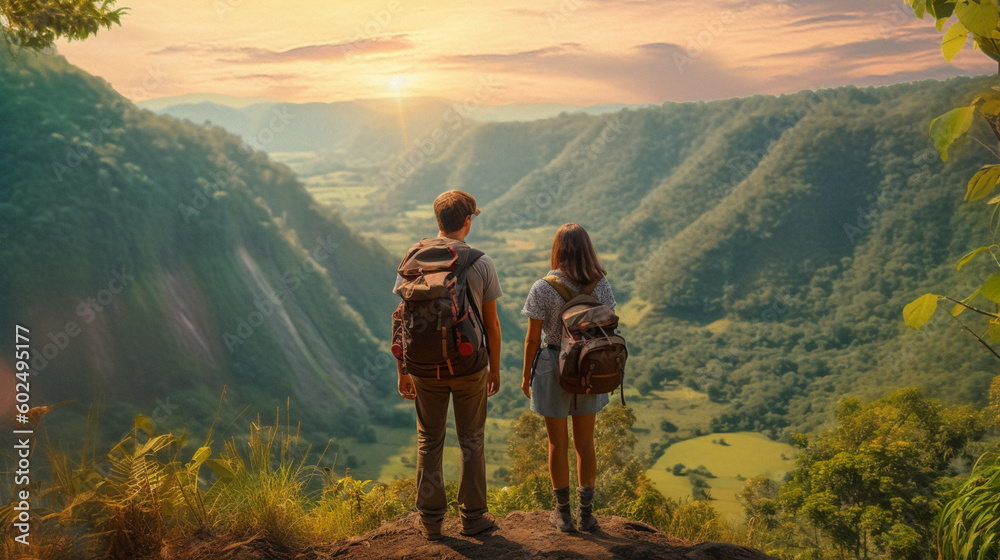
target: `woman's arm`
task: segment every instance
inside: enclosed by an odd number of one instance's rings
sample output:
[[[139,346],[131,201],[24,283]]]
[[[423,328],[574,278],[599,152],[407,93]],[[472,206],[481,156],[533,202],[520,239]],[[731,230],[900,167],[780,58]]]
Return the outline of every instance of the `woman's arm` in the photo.
[[[529,325],[525,342],[525,349],[522,376],[522,390],[526,397],[530,398],[530,381],[531,369],[534,358],[540,346],[540,341],[542,326],[542,320],[539,319],[529,318]]]

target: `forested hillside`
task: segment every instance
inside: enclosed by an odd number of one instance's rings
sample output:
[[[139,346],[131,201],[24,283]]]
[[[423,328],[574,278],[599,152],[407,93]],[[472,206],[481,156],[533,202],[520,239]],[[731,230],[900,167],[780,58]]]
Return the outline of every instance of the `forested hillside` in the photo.
[[[223,417],[232,419],[244,409],[271,414],[291,397],[292,413],[320,438],[363,432],[374,406],[391,390],[390,369],[371,367],[389,327],[386,318],[394,306],[387,289],[371,283],[371,278],[392,278],[394,262],[379,244],[354,233],[335,212],[316,204],[292,172],[220,128],[197,126],[139,109],[103,82],[69,65],[62,57],[0,53],[0,228],[0,282],[4,301],[0,321],[6,325],[22,324],[31,329],[33,357],[32,404],[75,401],[53,418],[62,439],[81,434],[91,404],[101,409],[101,428],[116,440],[138,411],[152,416],[159,430],[208,425],[215,414],[224,385],[228,388]]]
[[[385,290],[403,247],[436,231],[429,203],[444,188],[464,188],[485,207],[469,240],[491,253],[501,272],[505,384],[491,403],[491,415],[512,418],[527,407],[517,386],[524,324],[519,312],[530,283],[546,272],[551,236],[559,224],[574,220],[590,229],[609,271],[632,351],[628,391],[649,399],[645,442],[656,444],[710,432],[752,430],[771,434],[813,430],[832,420],[833,405],[847,394],[872,399],[898,387],[918,385],[949,402],[985,403],[992,359],[945,314],[919,332],[903,328],[901,307],[924,291],[962,293],[985,269],[954,270],[958,258],[988,236],[988,213],[961,202],[962,184],[988,153],[975,142],[957,148],[948,164],[941,163],[926,134],[930,119],[991,83],[986,78],[830,90],[625,110],[601,116],[570,114],[531,122],[481,123],[454,119],[434,103],[394,115],[383,108],[351,125],[337,151],[278,153],[306,182],[216,127],[184,123],[137,109],[106,86],[55,58],[4,60],[2,115],[16,133],[4,135],[2,211],[7,237],[1,239],[7,318],[29,317],[54,356],[41,371],[56,380],[38,390],[49,401],[77,398],[79,415],[92,395],[123,403],[119,420],[125,422],[132,405],[151,408],[168,396],[207,419],[223,384],[260,410],[291,393],[303,414],[323,425],[335,413],[347,418],[393,390],[386,353],[378,351],[394,300]],[[240,126],[270,130],[269,151],[305,129],[272,125],[273,112]],[[267,292],[285,293],[281,307],[267,305]],[[135,279],[112,295],[118,273]],[[60,336],[70,321],[80,323],[79,335]],[[354,235],[339,216],[381,243]],[[358,375],[381,381],[359,386]],[[684,412],[665,407],[687,400]]]
[[[378,236],[396,253],[416,234],[433,234],[428,205],[442,189],[459,188],[474,194],[484,208],[469,240],[490,252],[500,268],[506,296],[502,301],[505,340],[520,341],[524,326],[517,316],[531,282],[545,273],[551,237],[558,225],[572,220],[588,227],[604,257],[633,348],[630,384],[644,394],[673,387],[709,398],[715,411],[701,429],[715,431],[759,430],[776,435],[787,429],[810,430],[832,419],[832,405],[846,394],[872,399],[896,387],[919,385],[950,402],[985,403],[987,385],[996,370],[992,358],[942,312],[939,319],[919,333],[903,326],[900,310],[914,297],[932,289],[966,296],[983,269],[955,271],[957,259],[989,236],[987,210],[962,203],[965,182],[990,154],[981,145],[968,141],[942,164],[926,133],[931,119],[992,84],[991,78],[957,79],[871,88],[849,87],[779,96],[761,96],[704,103],[674,103],[598,116],[570,115],[527,123],[478,124],[452,129],[441,123],[446,137],[431,150],[421,150],[422,136],[412,137],[413,148],[378,169],[359,170],[355,182],[325,182],[322,175],[306,179],[329,204],[350,208],[351,223]],[[515,386],[495,404],[502,412],[521,410]],[[509,370],[520,371],[519,348],[504,351]]]

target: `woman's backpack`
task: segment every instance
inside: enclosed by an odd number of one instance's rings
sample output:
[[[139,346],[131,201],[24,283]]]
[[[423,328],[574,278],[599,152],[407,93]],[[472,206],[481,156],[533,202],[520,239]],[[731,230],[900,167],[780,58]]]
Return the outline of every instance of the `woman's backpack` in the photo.
[[[624,406],[623,384],[625,365],[628,353],[625,341],[618,330],[619,317],[612,310],[592,295],[596,282],[582,287],[580,292],[574,292],[557,276],[545,276],[545,280],[558,292],[565,302],[559,312],[562,325],[562,333],[559,356],[559,382],[564,389],[575,394],[594,394],[609,393],[621,386],[621,401]]]
[[[403,280],[395,292],[403,299],[393,314],[393,338],[392,351],[397,359],[403,360],[406,373],[421,377],[441,377],[442,372],[454,376],[476,373],[489,365],[489,357],[481,315],[467,289],[466,274],[469,267],[484,254],[464,243],[441,238],[427,238],[412,246],[401,261],[397,271]]]

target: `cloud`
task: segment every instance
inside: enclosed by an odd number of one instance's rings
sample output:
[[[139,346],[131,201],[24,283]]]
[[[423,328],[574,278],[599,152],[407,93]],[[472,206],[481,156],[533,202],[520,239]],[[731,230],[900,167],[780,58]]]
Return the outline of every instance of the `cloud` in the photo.
[[[591,84],[591,94],[601,95],[609,101],[622,101],[648,103],[659,103],[665,100],[686,101],[751,94],[756,91],[755,83],[717,60],[707,52],[693,55],[678,45],[664,42],[635,45],[622,53],[605,53],[593,51],[577,43],[565,43],[532,50],[507,53],[487,53],[443,56],[435,61],[443,67],[454,70],[475,70],[482,72],[526,75],[550,85],[558,77]]]
[[[899,55],[915,55],[926,50],[927,42],[924,38],[919,37],[908,39],[895,39],[885,38],[869,39],[838,44],[825,43],[769,56],[778,59],[791,57],[818,56],[836,61],[864,61],[871,58]]]
[[[863,19],[864,16],[857,14],[832,14],[828,15],[813,16],[800,19],[792,22],[792,26],[803,26],[825,24],[843,22],[856,22]]]
[[[438,58],[439,62],[461,65],[495,64],[501,66],[507,66],[525,63],[525,64],[540,61],[546,59],[552,59],[577,52],[583,52],[582,46],[578,43],[563,43],[561,44],[532,50],[509,53],[493,53],[458,55],[448,55]]]
[[[276,81],[299,80],[303,77],[299,74],[287,73],[251,73],[249,74],[244,74],[216,76],[215,80],[272,80]]]
[[[307,45],[280,51],[255,47],[241,47],[230,45],[171,45],[152,52],[155,55],[171,55],[180,53],[216,55],[218,62],[240,64],[277,63],[297,61],[335,61],[354,56],[396,52],[414,48],[414,44],[407,36],[402,34],[384,38],[362,39],[345,42]]]
[[[942,62],[942,63],[927,69],[917,70],[903,70],[896,72],[884,74],[871,74],[854,81],[861,85],[872,85],[877,86],[929,79],[943,80],[958,76],[969,76],[980,75],[981,73],[973,71],[964,70],[953,65]]]

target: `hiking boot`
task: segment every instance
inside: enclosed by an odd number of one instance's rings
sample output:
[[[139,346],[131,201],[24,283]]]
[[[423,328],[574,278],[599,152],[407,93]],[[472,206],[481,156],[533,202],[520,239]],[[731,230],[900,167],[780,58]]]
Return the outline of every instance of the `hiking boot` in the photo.
[[[484,513],[482,516],[475,520],[469,521],[463,520],[463,529],[460,531],[461,535],[468,536],[474,536],[498,527],[497,526],[493,515],[489,513]]]
[[[426,526],[418,514],[415,519],[414,524],[414,528],[418,530],[425,539],[429,541],[434,541],[439,540],[443,537],[440,531],[441,526],[439,524],[435,526]]]
[[[562,532],[575,532],[569,499],[569,486],[552,490],[555,500],[555,508],[550,514],[550,521],[555,528]]]
[[[578,499],[577,506],[577,513],[579,530],[586,532],[594,532],[599,530],[599,524],[595,516],[592,515],[592,502],[594,493],[594,489],[582,486],[577,488],[577,495]]]

